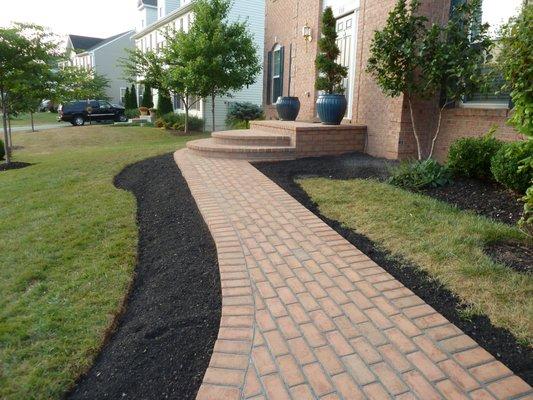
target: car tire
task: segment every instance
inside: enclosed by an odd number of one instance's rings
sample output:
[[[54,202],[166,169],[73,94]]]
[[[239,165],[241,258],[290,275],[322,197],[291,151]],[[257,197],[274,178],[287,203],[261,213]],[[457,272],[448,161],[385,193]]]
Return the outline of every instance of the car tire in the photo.
[[[118,117],[118,122],[122,122],[123,123],[128,121],[128,117],[123,114],[120,114]]]
[[[83,116],[79,115],[80,116],[75,116],[73,121],[73,125],[78,126],[83,126],[85,122]]]

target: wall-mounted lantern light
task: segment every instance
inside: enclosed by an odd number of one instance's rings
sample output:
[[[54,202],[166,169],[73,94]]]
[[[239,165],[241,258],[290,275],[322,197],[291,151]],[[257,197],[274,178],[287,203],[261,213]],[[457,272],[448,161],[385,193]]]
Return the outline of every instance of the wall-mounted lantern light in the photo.
[[[305,41],[310,42],[312,41],[312,28],[306,23],[304,27],[302,29],[302,35]]]

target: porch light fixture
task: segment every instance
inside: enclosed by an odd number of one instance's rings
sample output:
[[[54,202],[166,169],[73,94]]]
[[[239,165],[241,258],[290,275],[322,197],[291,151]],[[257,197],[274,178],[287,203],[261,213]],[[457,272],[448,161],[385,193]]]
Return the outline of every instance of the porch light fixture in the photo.
[[[306,23],[304,27],[302,29],[302,35],[305,41],[310,42],[312,41],[312,28]]]

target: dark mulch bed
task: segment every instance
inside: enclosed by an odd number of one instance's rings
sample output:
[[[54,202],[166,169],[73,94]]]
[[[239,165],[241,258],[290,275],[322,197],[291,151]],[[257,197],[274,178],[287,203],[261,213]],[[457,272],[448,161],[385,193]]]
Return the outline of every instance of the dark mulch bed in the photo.
[[[508,224],[515,225],[520,218],[523,211],[523,203],[518,199],[521,198],[497,183],[487,182],[471,179],[456,179],[450,184],[442,187],[426,189],[421,192],[432,197],[455,205],[460,209],[473,211],[478,214],[491,218],[494,220]]]
[[[533,273],[533,248],[524,244],[516,242],[510,242],[508,243],[492,243],[485,247],[485,253],[495,260],[510,267],[511,268],[519,272],[528,273]]]
[[[0,171],[4,171],[17,169],[21,169],[32,165],[31,163],[19,162],[11,162],[8,164],[2,162],[1,164],[0,162]]]
[[[139,228],[138,261],[135,278],[123,313],[117,321],[117,326],[89,371],[66,397],[70,399],[194,399],[199,388],[210,359],[219,328],[221,308],[221,294],[216,249],[214,243],[184,179],[174,161],[172,155],[168,154],[142,161],[127,167],[115,179],[115,186],[133,192],[137,199],[138,210],[137,217]]]
[[[321,215],[316,205],[294,180],[298,176],[322,176],[338,179],[353,178],[386,177],[386,161],[372,158],[362,154],[353,154],[340,157],[323,157],[273,163],[256,163],[255,166],[346,239],[373,260],[467,334],[473,338],[484,348],[530,384],[533,384],[533,349],[523,345],[507,330],[493,326],[487,316],[473,316],[469,321],[460,317],[461,304],[458,298],[417,266],[380,249],[375,243],[365,236],[344,227],[338,222]]]

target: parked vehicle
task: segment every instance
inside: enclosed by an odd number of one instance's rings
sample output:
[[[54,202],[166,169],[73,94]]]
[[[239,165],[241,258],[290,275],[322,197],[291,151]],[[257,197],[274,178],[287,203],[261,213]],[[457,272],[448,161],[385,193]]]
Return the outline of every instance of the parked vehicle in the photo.
[[[126,122],[128,119],[125,114],[125,108],[120,106],[114,105],[104,100],[76,100],[60,105],[58,109],[58,120],[68,122],[75,126],[81,126],[85,124],[85,122],[100,121],[107,121]]]
[[[38,111],[41,112],[47,112],[47,111],[51,112],[55,112],[56,110],[56,108],[54,104],[51,100],[43,100],[39,106]]]

